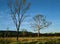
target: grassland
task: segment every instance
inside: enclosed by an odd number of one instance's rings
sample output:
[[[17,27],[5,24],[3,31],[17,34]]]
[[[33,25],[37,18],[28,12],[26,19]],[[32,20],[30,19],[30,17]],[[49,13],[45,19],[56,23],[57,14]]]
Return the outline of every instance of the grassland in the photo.
[[[56,36],[55,37],[19,37],[19,44],[60,44],[60,37],[56,37]],[[0,37],[0,44],[2,44],[3,42],[9,42],[5,44],[11,43],[10,44],[16,44],[16,37],[5,37],[5,38]],[[2,42],[2,43],[1,43]]]

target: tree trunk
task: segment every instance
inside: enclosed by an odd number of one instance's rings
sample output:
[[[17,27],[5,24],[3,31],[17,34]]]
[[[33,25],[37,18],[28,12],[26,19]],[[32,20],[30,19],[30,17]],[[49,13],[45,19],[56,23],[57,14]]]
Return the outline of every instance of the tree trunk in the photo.
[[[40,30],[38,30],[38,38],[40,35]]]
[[[18,43],[19,33],[19,28],[17,28],[17,41]]]

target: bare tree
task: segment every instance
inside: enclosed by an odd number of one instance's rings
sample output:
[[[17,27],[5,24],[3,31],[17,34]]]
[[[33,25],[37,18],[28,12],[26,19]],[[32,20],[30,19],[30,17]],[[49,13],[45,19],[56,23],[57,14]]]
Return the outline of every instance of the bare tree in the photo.
[[[5,33],[7,38],[9,34],[9,27],[5,28],[7,29]]]
[[[26,34],[27,30],[26,29],[22,29],[23,38]]]
[[[40,30],[43,28],[48,27],[51,23],[45,20],[45,16],[38,14],[37,15],[33,17],[33,21],[31,25],[35,30],[36,31],[38,31],[38,38],[40,34]]]
[[[30,3],[28,3],[27,5],[26,0],[9,0],[9,3],[8,4],[11,14],[10,14],[15,25],[17,30],[17,42],[18,40],[19,30],[21,26],[21,24],[26,17],[25,13],[26,13],[30,6]]]

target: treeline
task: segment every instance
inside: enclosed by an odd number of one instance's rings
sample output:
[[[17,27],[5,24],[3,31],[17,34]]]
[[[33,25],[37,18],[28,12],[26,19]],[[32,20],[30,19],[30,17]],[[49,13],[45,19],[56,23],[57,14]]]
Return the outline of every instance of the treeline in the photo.
[[[17,31],[0,31],[0,37],[16,37],[17,35]],[[19,37],[37,37],[38,36],[37,33],[35,33],[24,31],[26,32],[20,31],[19,33]],[[60,33],[47,33],[41,34],[41,32],[39,36],[60,36]]]

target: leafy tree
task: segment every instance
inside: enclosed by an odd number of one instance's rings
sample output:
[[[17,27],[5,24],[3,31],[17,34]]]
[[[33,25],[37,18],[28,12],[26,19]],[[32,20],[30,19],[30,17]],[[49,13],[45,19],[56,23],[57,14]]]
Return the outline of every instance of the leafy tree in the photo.
[[[30,3],[28,3],[27,5],[26,0],[9,0],[8,7],[9,5],[10,13],[12,14],[10,14],[13,21],[16,27],[17,31],[17,42],[18,40],[19,30],[21,26],[21,24],[24,20],[26,17],[25,13],[26,13],[30,6]]]
[[[47,21],[46,22],[45,16],[38,14],[37,15],[33,17],[33,21],[31,25],[35,30],[36,31],[38,31],[38,38],[40,34],[40,30],[43,28],[48,27],[51,23]]]

